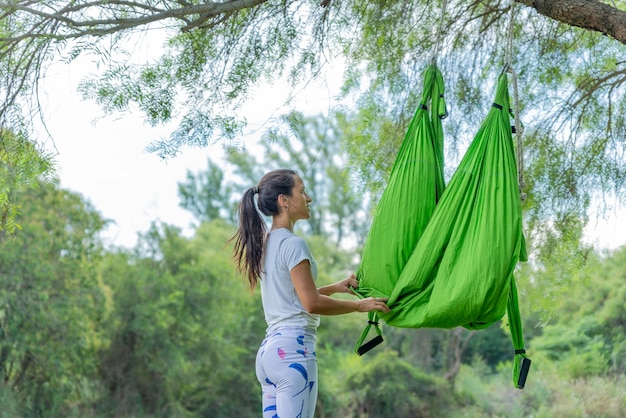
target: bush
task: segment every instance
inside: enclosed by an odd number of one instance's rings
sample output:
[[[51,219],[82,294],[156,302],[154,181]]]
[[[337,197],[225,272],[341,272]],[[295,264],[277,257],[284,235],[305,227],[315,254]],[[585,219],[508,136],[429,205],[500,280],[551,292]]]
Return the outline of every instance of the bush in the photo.
[[[18,403],[15,398],[15,394],[4,382],[0,382],[0,418],[12,418],[20,415],[18,412]]]
[[[623,417],[626,409],[626,378],[622,376],[617,378],[603,377],[593,377],[568,381],[555,381],[551,388],[553,401],[542,405],[534,416],[541,417],[592,417],[615,418]]]
[[[347,416],[363,418],[368,417],[384,418],[389,417],[438,417],[445,416],[450,408],[454,408],[457,403],[448,383],[444,380],[427,374],[399,358],[394,351],[386,351],[378,354],[370,360],[364,360],[361,368],[349,375],[345,382],[344,390],[351,393],[351,402],[343,416]]]

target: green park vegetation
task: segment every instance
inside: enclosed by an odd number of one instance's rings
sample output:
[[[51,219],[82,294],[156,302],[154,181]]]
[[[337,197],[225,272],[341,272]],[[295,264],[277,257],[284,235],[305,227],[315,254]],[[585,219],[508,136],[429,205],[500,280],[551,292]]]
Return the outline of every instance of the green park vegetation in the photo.
[[[21,230],[0,239],[0,397],[3,417],[255,417],[260,415],[260,391],[254,372],[254,358],[265,327],[258,290],[252,294],[234,271],[228,241],[235,231],[232,196],[204,195],[207,189],[242,190],[236,182],[226,182],[215,164],[210,161],[206,172],[188,174],[187,181],[179,184],[180,205],[196,214],[199,224],[192,237],[184,236],[177,227],[156,223],[139,237],[135,249],[105,248],[97,236],[108,223],[85,199],[50,182],[21,191]],[[569,416],[619,417],[626,406],[626,279],[626,248],[599,253],[589,249],[555,291],[553,272],[568,270],[558,258],[546,260],[541,268],[519,268],[520,300],[528,353],[533,362],[525,389],[515,389],[511,380],[512,345],[504,321],[482,331],[383,328],[386,342],[359,358],[352,349],[368,317],[358,314],[322,318],[318,349],[321,380],[317,416],[322,417],[542,417]],[[320,267],[322,285],[342,277],[356,268],[355,252],[338,247],[337,228],[331,223],[355,201],[348,192],[346,208],[322,198],[318,203],[321,234],[303,224],[299,233],[307,237]],[[240,153],[229,158],[239,161],[242,183],[252,156]],[[341,184],[318,182],[312,189],[326,197]],[[320,159],[319,170],[327,170],[327,160]]]

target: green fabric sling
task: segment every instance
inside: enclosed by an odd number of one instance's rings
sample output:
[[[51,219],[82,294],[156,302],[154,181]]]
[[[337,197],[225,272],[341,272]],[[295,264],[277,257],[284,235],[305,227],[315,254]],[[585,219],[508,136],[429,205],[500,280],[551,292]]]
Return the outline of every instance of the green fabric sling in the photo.
[[[374,296],[390,296],[399,277],[431,217],[444,188],[443,167],[443,131],[439,117],[445,115],[445,104],[443,100],[443,78],[436,66],[431,66],[425,71],[423,95],[399,150],[386,187],[379,202],[363,251],[362,262],[357,272],[359,283],[358,292],[365,297]],[[432,97],[436,97],[431,108],[435,114],[431,122],[427,106]]]
[[[523,387],[529,363],[524,354],[522,331],[513,272],[517,263],[526,259],[525,241],[522,232],[522,216],[515,155],[511,133],[507,74],[503,72],[499,77],[495,101],[447,187],[435,205],[443,187],[442,160],[438,140],[444,136],[432,127],[439,124],[440,103],[437,88],[438,71],[432,67],[426,72],[422,102],[409,128],[375,215],[357,274],[360,296],[386,297],[392,312],[379,315],[388,325],[415,328],[450,328],[461,326],[471,329],[485,328],[502,318],[507,310],[515,353],[514,380],[516,387]],[[372,324],[383,341],[377,321],[379,314],[370,314],[369,322],[357,344],[361,346]],[[433,119],[429,118],[424,106],[429,97],[432,101]]]
[[[444,97],[444,84],[442,74],[434,64],[425,70],[422,96],[417,110],[410,124],[391,171],[387,186],[382,195],[365,244],[361,264],[356,274],[359,281],[358,294],[364,297],[386,297],[391,294],[399,276],[429,220],[444,189],[443,166],[443,130],[441,119],[447,115]],[[368,324],[357,343],[356,352],[361,355],[382,342],[382,332],[378,326],[376,313],[370,311]],[[367,343],[363,342],[374,324],[377,337]],[[427,106],[432,101],[430,116]]]

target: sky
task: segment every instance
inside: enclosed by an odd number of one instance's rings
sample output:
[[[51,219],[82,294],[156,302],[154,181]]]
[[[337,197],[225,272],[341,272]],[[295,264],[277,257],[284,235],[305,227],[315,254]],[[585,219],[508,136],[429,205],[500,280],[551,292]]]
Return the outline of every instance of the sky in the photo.
[[[179,226],[188,234],[192,233],[194,220],[190,213],[179,207],[178,183],[185,181],[188,171],[195,173],[207,169],[207,160],[222,158],[222,143],[213,144],[203,149],[187,148],[177,156],[165,160],[145,149],[155,139],[167,138],[176,125],[153,127],[145,122],[140,112],[131,112],[121,115],[105,116],[102,109],[93,101],[83,101],[77,90],[78,83],[98,68],[91,59],[79,59],[69,64],[58,63],[48,70],[41,83],[40,96],[46,128],[51,138],[44,147],[53,154],[61,187],[82,194],[105,218],[113,221],[103,235],[106,243],[131,248],[137,243],[137,233],[146,232],[153,220]],[[250,133],[243,138],[247,147],[254,147],[270,119],[280,116],[290,110],[284,106],[288,91],[285,87],[264,85],[251,92],[251,101],[240,110],[247,118]],[[294,103],[297,108],[309,114],[327,113],[334,102],[332,97],[339,87],[339,80],[330,79],[314,83],[306,90],[298,94]],[[46,136],[40,126],[41,137]],[[228,176],[229,167],[223,166]]]
[[[82,100],[77,90],[78,83],[91,72],[96,71],[96,64],[88,58],[69,63],[55,64],[46,74],[42,81],[40,98],[47,129],[53,139],[46,142],[46,148],[54,154],[61,187],[80,193],[106,218],[113,221],[103,235],[105,243],[131,248],[137,243],[137,234],[147,231],[151,222],[158,221],[179,226],[188,234],[192,233],[193,216],[179,206],[177,184],[186,180],[187,171],[196,173],[207,168],[207,158],[217,159],[222,155],[222,144],[213,144],[204,149],[186,149],[178,156],[163,161],[156,153],[147,152],[146,148],[153,140],[168,137],[174,125],[152,128],[139,112],[105,117],[102,110],[95,102]],[[267,121],[289,111],[284,105],[287,89],[279,85],[263,86],[252,92],[250,101],[242,110],[248,119],[250,127],[255,132],[244,139],[249,147],[258,139]],[[602,248],[611,249],[626,244],[626,208],[619,207],[602,217],[592,215],[586,233],[586,240]],[[339,81],[333,71],[321,82],[312,84],[298,95],[295,104],[297,109],[312,115],[327,112],[333,105],[333,95],[338,91]],[[144,48],[137,52],[141,59],[146,59],[155,52]],[[146,43],[159,50],[158,42]]]

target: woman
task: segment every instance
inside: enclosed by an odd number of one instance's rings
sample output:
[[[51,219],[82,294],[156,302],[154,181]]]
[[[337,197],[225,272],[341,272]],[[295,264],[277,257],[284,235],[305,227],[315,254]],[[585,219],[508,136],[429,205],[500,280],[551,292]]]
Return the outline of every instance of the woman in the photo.
[[[359,285],[354,275],[334,284],[317,288],[315,282],[317,275],[317,266],[305,241],[293,234],[293,227],[297,220],[310,218],[309,205],[312,200],[306,192],[302,179],[294,170],[275,170],[266,174],[257,185],[244,193],[239,210],[239,229],[235,237],[234,258],[239,272],[247,278],[252,290],[260,282],[262,300],[267,326],[266,336],[258,351],[256,361],[256,373],[262,387],[263,397],[263,414],[267,417],[278,416],[282,418],[313,417],[317,395],[317,365],[315,349],[316,335],[320,315],[335,315],[353,312],[390,311],[382,298],[371,298],[356,300],[341,300],[328,297],[335,293],[353,293],[351,288]],[[263,218],[255,206],[254,197],[258,193],[257,205],[260,212],[273,218],[269,234]]]

